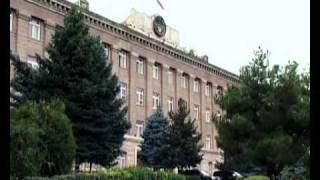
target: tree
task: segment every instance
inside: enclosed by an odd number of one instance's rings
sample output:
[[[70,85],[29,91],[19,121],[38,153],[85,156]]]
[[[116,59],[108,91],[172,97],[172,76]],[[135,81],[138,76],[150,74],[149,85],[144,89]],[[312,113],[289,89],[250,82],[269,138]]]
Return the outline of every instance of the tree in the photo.
[[[164,116],[159,106],[158,106],[156,110],[151,116],[147,118],[146,122],[147,122],[146,128],[144,131],[143,136],[142,136],[144,140],[142,144],[141,145],[141,150],[139,153],[139,158],[143,163],[145,165],[149,167],[158,168],[162,167],[160,163],[162,157],[159,157],[159,149],[161,148],[163,139],[169,126],[168,121]]]
[[[71,169],[75,154],[75,150],[76,148],[74,136],[73,136],[71,123],[65,113],[65,108],[62,102],[54,99],[53,101],[47,102],[42,101],[38,103],[32,102],[28,102],[20,106],[16,109],[12,109],[10,119],[10,172],[11,176],[21,178],[27,176],[51,176],[55,174],[61,174],[68,173]]]
[[[169,168],[175,168],[177,167],[180,172],[184,168],[195,167],[199,163],[200,163],[202,159],[202,155],[200,153],[201,149],[204,145],[200,144],[201,134],[197,133],[195,125],[194,126],[195,121],[188,117],[189,111],[187,108],[186,102],[180,98],[178,101],[178,111],[169,113],[169,118],[171,121],[168,131],[163,140],[162,143],[163,144],[159,151],[159,156],[162,157],[160,162],[164,167]]]
[[[295,62],[291,62],[283,68],[276,65],[270,68],[268,60],[269,54],[260,48],[255,53],[255,57],[251,63],[240,70],[240,84],[236,86],[228,86],[227,90],[223,93],[218,94],[215,100],[226,113],[222,120],[214,119],[214,121],[217,125],[219,135],[217,139],[218,146],[224,150],[224,167],[231,168],[243,169],[250,165],[266,167],[268,176],[277,175],[285,165],[291,164],[297,161],[306,151],[309,146],[309,123],[310,119],[309,114],[309,106],[310,102],[309,89],[309,73],[298,74],[297,70],[298,64]]]
[[[76,154],[76,166],[83,162],[95,163],[105,166],[111,166],[116,158],[120,153],[120,148],[124,139],[124,135],[130,127],[129,123],[126,119],[127,107],[125,107],[122,100],[116,97],[119,92],[118,78],[112,74],[112,65],[105,56],[104,48],[99,37],[94,37],[89,34],[89,28],[83,21],[84,17],[80,10],[74,5],[64,19],[64,29],[57,26],[47,49],[49,59],[42,59],[38,56],[39,67],[37,71],[30,68],[18,58],[12,57],[14,67],[17,74],[11,84],[14,89],[21,94],[13,97],[17,106],[27,100],[33,100],[37,101],[54,97],[62,99],[66,106],[66,114],[72,120],[74,133],[76,140],[77,147]]]

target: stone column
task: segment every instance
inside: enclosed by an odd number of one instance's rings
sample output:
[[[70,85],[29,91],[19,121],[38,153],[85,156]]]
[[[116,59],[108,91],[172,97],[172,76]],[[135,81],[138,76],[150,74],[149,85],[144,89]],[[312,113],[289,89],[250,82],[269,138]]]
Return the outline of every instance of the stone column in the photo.
[[[149,59],[147,59],[145,65],[146,63],[146,75],[145,73],[146,79],[146,96],[145,103],[146,101],[145,111],[146,117],[150,116],[153,113],[152,108],[152,94],[153,96],[152,82],[153,78],[152,80],[153,67],[155,62],[155,60],[151,58]],[[159,95],[162,96],[162,95],[163,94]]]
[[[176,87],[175,91],[176,93],[174,99],[174,109],[176,110],[178,107],[178,101],[180,97],[180,92],[182,91],[181,84],[181,78],[183,74],[183,71],[181,69],[177,69],[176,78]]]
[[[161,105],[163,106],[161,106],[164,113],[166,116],[168,109],[165,95],[167,94],[163,93],[167,90],[165,90],[168,86],[168,76],[169,66],[167,64],[163,64],[162,68],[161,69],[161,98],[160,96],[161,100]]]
[[[188,102],[188,107],[190,110],[190,115],[192,119],[194,115],[193,108],[194,108],[193,99],[194,94],[193,89],[195,77],[195,75],[191,74],[189,76],[189,80],[188,85],[189,91],[188,95],[189,99],[187,100]]]
[[[131,129],[130,130],[130,135],[135,135],[134,133],[136,117],[136,100],[137,102],[136,95],[136,89],[136,73],[135,69],[136,61],[138,58],[138,54],[132,51],[128,59],[127,63],[129,70],[129,83],[128,87],[129,92],[128,103],[128,112],[129,110],[128,118],[129,118],[132,125]]]

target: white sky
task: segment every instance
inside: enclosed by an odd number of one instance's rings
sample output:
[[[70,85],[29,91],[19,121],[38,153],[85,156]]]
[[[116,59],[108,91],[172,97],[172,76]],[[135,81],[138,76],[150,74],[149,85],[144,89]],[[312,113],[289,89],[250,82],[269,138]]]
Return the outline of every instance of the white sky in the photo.
[[[117,22],[123,22],[128,15],[131,8],[147,13],[148,15],[159,14],[164,18],[166,24],[178,30],[180,34],[180,46],[195,50],[198,55],[208,54],[209,58],[209,62],[234,73],[239,74],[239,68],[249,63],[253,56],[253,51],[260,46],[264,49],[268,49],[271,53],[270,59],[270,63],[283,65],[287,64],[288,60],[296,60],[301,66],[301,68],[309,68],[310,60],[310,0],[160,0],[165,9],[163,11],[155,0],[89,0],[90,10]],[[76,0],[70,0],[72,3]]]

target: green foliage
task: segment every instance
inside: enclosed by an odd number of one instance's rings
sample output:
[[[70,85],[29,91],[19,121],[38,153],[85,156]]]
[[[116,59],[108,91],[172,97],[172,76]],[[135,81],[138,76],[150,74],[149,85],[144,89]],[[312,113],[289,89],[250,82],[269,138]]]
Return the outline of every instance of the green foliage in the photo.
[[[153,171],[152,169],[146,168],[126,168],[122,169],[112,168],[113,169],[109,169],[102,172],[92,173],[78,173],[59,176],[54,176],[50,178],[44,177],[31,177],[24,179],[27,180],[80,180],[78,179],[85,180],[138,180],[183,180],[187,179],[184,176],[172,173],[173,172],[157,171]]]
[[[191,120],[188,116],[190,111],[188,110],[185,102],[181,99],[179,99],[178,104],[178,108],[177,112],[170,112],[169,115],[171,122],[169,129],[163,140],[162,145],[159,151],[159,156],[163,158],[160,159],[162,165],[167,168],[173,168],[177,167],[180,171],[183,168],[192,167],[196,166],[202,160],[202,156],[200,153],[202,146],[200,143],[201,135],[197,133],[196,128],[194,124],[196,120]]]
[[[298,164],[291,166],[287,166],[284,168],[282,170],[280,174],[281,180],[305,180],[309,179],[309,174],[307,168],[302,164]]]
[[[65,114],[65,108],[63,103],[57,100],[53,100],[49,102],[42,101],[38,103],[32,102],[28,102],[20,106],[19,108],[11,110],[10,127],[10,174],[11,176],[20,178],[26,176],[42,175],[49,176],[56,174],[61,174],[69,172],[71,169],[72,163],[74,159],[76,146],[74,136],[73,138],[71,122]]]
[[[268,58],[269,54],[260,49],[255,52],[255,57],[251,63],[241,69],[240,76],[241,84],[234,86],[229,86],[225,92],[217,95],[215,100],[226,113],[222,120],[215,118],[213,120],[217,126],[219,136],[217,139],[218,146],[224,150],[225,161],[223,167],[244,170],[251,164],[267,168],[268,177],[273,174],[278,175],[284,166],[295,163],[306,151],[309,146],[309,123],[310,119],[309,115],[310,97],[309,95],[310,89],[309,73],[297,73],[298,64],[295,62],[291,62],[283,68],[277,66],[269,67]]]
[[[262,176],[256,175],[258,176],[251,176],[247,177],[237,178],[237,180],[270,180],[270,178],[266,176]]]
[[[16,73],[15,79],[11,83],[12,87],[21,94],[12,98],[16,101],[16,106],[28,100],[34,100],[36,101],[50,99],[53,97],[57,97],[65,103],[67,116],[71,119],[77,146],[76,153],[76,164],[87,162],[98,164],[105,166],[111,166],[116,158],[120,153],[120,148],[124,139],[124,135],[130,127],[129,123],[126,119],[127,107],[125,107],[122,100],[116,97],[120,90],[118,84],[118,78],[112,74],[112,64],[106,59],[104,50],[99,37],[94,37],[89,34],[89,28],[84,22],[84,17],[81,12],[77,7],[73,7],[64,20],[64,28],[56,28],[48,47],[47,50],[49,57],[48,59],[42,59],[38,56],[39,70],[34,70],[30,68],[16,57],[12,57],[13,63]]]
[[[161,107],[158,107],[154,114],[147,118],[146,122],[147,122],[146,128],[143,133],[143,137],[144,141],[141,145],[141,150],[139,153],[139,157],[145,166],[156,168],[164,167],[161,164],[161,159],[164,158],[159,156],[159,150],[162,145],[162,142],[165,134],[168,129],[169,123],[168,125],[168,120],[164,117],[163,113],[160,108]]]

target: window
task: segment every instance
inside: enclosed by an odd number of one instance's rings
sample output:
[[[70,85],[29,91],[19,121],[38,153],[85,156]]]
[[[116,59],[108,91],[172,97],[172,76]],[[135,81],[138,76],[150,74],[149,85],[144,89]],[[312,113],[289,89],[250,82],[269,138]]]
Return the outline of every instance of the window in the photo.
[[[181,87],[183,88],[187,88],[187,80],[186,76],[182,75],[181,78]]]
[[[153,109],[156,109],[160,104],[160,97],[159,93],[155,93],[154,91],[152,99],[153,101]]]
[[[194,84],[193,89],[194,92],[199,92],[199,81],[198,80],[194,80]]]
[[[217,87],[218,93],[222,93],[223,91],[223,87],[218,85]]]
[[[119,162],[119,167],[122,168],[126,166],[126,157],[125,156],[127,155],[122,155],[119,157],[119,161],[118,164]]]
[[[34,69],[38,69],[39,66],[37,61],[36,57],[32,56],[28,56],[27,61],[28,66]]]
[[[10,10],[10,32],[12,32],[13,28],[13,10]]]
[[[171,85],[173,84],[173,72],[174,71],[170,70],[168,72],[168,84]]]
[[[109,60],[110,58],[111,53],[110,52],[110,45],[106,44],[108,43],[103,42],[102,44],[103,44],[105,52],[106,59]]]
[[[194,119],[198,120],[199,118],[199,105],[195,105],[194,108]]]
[[[153,78],[158,80],[159,78],[159,66],[155,64],[153,67]]]
[[[208,108],[206,111],[206,122],[210,122],[210,110]]]
[[[174,111],[174,99],[171,97],[169,97],[168,104],[168,110],[169,112]]]
[[[138,74],[142,74],[143,76],[144,70],[144,59],[141,58],[143,57],[139,57],[139,58],[136,62],[136,71]]]
[[[127,84],[122,82],[120,84],[120,97],[125,100],[127,96]]]
[[[126,67],[127,69],[127,53],[124,51],[120,51],[118,55],[119,59],[119,65],[120,67],[125,69]]]
[[[208,84],[206,84],[205,90],[205,94],[206,96],[210,96],[211,86]]]
[[[40,21],[34,18],[33,17],[29,23],[29,37],[31,37],[33,39],[40,40]]]
[[[144,101],[144,90],[142,88],[138,88],[137,93],[137,105],[143,105]]]
[[[136,135],[137,137],[141,137],[143,134],[143,123],[144,125],[143,121],[139,120],[136,122]]]
[[[211,149],[211,137],[208,135],[205,140],[205,148],[207,149]]]

